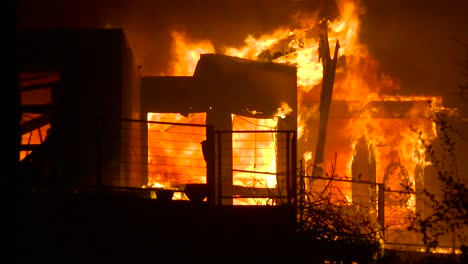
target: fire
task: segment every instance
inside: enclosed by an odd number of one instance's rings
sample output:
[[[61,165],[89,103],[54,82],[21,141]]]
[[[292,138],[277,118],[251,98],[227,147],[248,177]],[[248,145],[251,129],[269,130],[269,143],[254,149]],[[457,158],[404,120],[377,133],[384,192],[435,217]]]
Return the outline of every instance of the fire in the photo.
[[[224,53],[227,55],[249,59],[256,59],[259,54],[266,49],[277,43],[278,41],[287,37],[294,34],[293,32],[288,29],[280,29],[270,35],[264,35],[257,39],[252,36],[248,36],[245,41],[246,45],[239,49],[231,47],[225,48]]]
[[[19,74],[20,86],[23,87],[38,85],[43,85],[43,88],[30,90],[21,92],[21,105],[42,105],[46,106],[51,104],[52,96],[51,88],[53,83],[60,80],[60,74],[53,72],[24,72]],[[47,135],[47,132],[50,128],[50,122],[42,126],[22,135],[21,140],[21,145],[39,145],[44,141]],[[34,113],[21,113],[21,125],[29,121],[43,117],[45,115]],[[22,160],[32,152],[21,150],[19,159]]]
[[[426,96],[401,96],[387,95],[386,92],[400,89],[399,84],[388,75],[380,73],[377,62],[369,53],[366,46],[360,43],[358,37],[360,25],[359,16],[360,8],[354,1],[338,1],[339,18],[329,24],[329,42],[334,43],[339,39],[341,47],[339,55],[344,57],[346,68],[338,65],[333,99],[344,101],[350,112],[357,112],[356,117],[341,119],[329,120],[328,132],[334,136],[327,138],[325,158],[330,163],[336,152],[338,157],[334,172],[338,175],[348,177],[352,174],[351,167],[355,142],[362,137],[366,138],[377,160],[376,182],[381,183],[385,177],[385,170],[392,164],[400,164],[408,172],[409,182],[414,187],[416,166],[427,166],[418,144],[417,137],[412,128],[416,128],[426,133],[431,133],[433,124],[429,119],[420,119],[421,111],[430,111],[430,107],[418,107],[417,102],[431,102],[431,104],[441,104],[441,98]],[[263,35],[256,39],[250,36],[245,40],[245,46],[240,48],[225,48],[226,54],[252,59],[265,59],[274,62],[291,64],[297,67],[299,94],[298,133],[299,137],[309,137],[315,128],[307,125],[310,121],[317,121],[318,113],[316,104],[310,104],[310,100],[318,102],[318,86],[322,78],[322,66],[318,58],[318,44],[315,36],[311,33],[314,26],[309,24],[307,28],[282,28],[269,35]],[[397,116],[391,119],[374,117],[375,113],[382,110],[369,106],[376,101],[385,104],[392,102],[410,102],[415,104],[407,110],[404,118]],[[304,156],[305,161],[311,161],[313,149],[306,149]],[[413,195],[407,202],[406,206],[414,210],[415,200]],[[344,196],[350,201],[350,188],[346,188],[342,183]],[[399,190],[400,182],[390,182],[388,187]],[[310,146],[314,145],[312,139],[306,138]],[[390,107],[383,112],[389,113],[394,109]]]
[[[148,123],[148,183],[143,187],[159,188],[177,190],[183,190],[185,184],[198,183],[206,183],[206,166],[202,152],[201,143],[206,137],[206,132],[204,127],[178,125],[170,123]],[[186,116],[176,113],[148,113],[148,121],[199,124],[203,125],[207,122],[205,113],[193,113]],[[181,192],[176,192],[178,196],[174,196],[175,199],[186,199]]]
[[[175,31],[170,34],[173,39],[174,47],[173,45],[175,59],[173,60],[174,62],[172,73],[169,75],[178,76],[189,76],[193,75],[197,63],[202,53],[214,53],[214,48],[210,41],[205,40],[199,41],[191,41],[186,38],[185,34]]]
[[[292,112],[292,110],[288,104],[284,102],[281,102],[281,105],[278,109],[277,107],[277,111],[274,116],[277,118],[279,117],[280,118],[284,119],[286,116],[287,115]]]
[[[234,115],[232,115],[234,131],[256,131],[260,130],[272,131],[272,133],[233,133],[233,184],[238,186],[258,188],[275,188],[277,183],[276,178],[276,135],[275,131],[277,126],[277,119],[262,119],[250,118]],[[239,198],[234,200],[234,204],[243,205],[251,205],[266,204],[268,199],[256,198]]]
[[[442,98],[431,96],[411,96],[393,95],[389,92],[400,90],[399,83],[390,76],[380,71],[378,62],[369,52],[366,46],[359,41],[361,7],[356,1],[346,0],[337,0],[339,15],[335,20],[328,22],[331,54],[335,50],[334,44],[338,39],[340,43],[339,57],[333,92],[333,102],[340,103],[344,106],[346,116],[342,116],[337,112],[331,112],[337,116],[330,118],[327,129],[328,133],[325,148],[325,168],[333,167],[335,175],[349,179],[352,175],[352,164],[355,157],[356,142],[363,137],[367,141],[369,151],[376,160],[375,183],[385,183],[390,190],[401,190],[401,182],[397,180],[388,180],[397,175],[407,175],[407,183],[413,188],[427,165],[421,145],[414,130],[421,131],[431,137],[436,137],[435,125],[429,118],[430,113],[442,104]],[[318,56],[317,27],[319,21],[311,19],[294,24],[303,25],[299,28],[282,27],[273,32],[256,37],[249,35],[245,40],[245,45],[240,47],[220,47],[224,54],[249,59],[293,65],[297,67],[298,101],[298,138],[304,140],[305,146],[303,157],[306,163],[312,164],[315,149],[316,131],[319,118],[318,104],[323,70]],[[187,41],[183,34],[173,33],[176,48],[177,62],[173,73],[177,75],[190,75],[193,71],[200,53],[211,53],[215,50],[209,41],[194,42]],[[276,184],[273,176],[235,172],[234,177],[234,184],[264,186],[270,188]],[[268,163],[264,169],[255,162],[250,162],[250,167],[232,167],[237,170],[275,172],[275,160],[265,159],[275,155],[272,149],[268,152],[255,154],[255,159],[264,156],[263,163]],[[235,116],[234,121],[235,129],[246,130],[249,123],[269,127],[276,127],[275,120],[268,121],[244,118],[242,127],[238,124],[241,117]],[[338,183],[339,193],[348,202],[352,200],[352,193],[349,183]],[[403,207],[415,211],[415,195],[410,195]],[[283,105],[278,108],[277,118],[282,118],[290,112],[289,107]],[[254,135],[240,134],[234,136],[234,140],[245,140]],[[239,164],[246,163],[240,160],[242,153],[233,153],[239,157]],[[233,149],[241,149],[240,145],[233,144]],[[408,105],[404,110],[398,110],[402,105]]]
[[[303,158],[306,163],[310,161],[311,161],[312,157],[312,152],[310,151],[308,151],[303,154]]]

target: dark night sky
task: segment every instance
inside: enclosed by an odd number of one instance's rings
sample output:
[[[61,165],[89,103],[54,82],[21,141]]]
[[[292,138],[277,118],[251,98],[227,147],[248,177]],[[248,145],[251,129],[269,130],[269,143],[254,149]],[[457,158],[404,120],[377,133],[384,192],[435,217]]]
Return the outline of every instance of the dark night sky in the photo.
[[[270,31],[282,25],[290,25],[291,17],[301,9],[303,14],[330,6],[331,0],[254,0],[208,0],[202,1],[166,0],[67,0],[19,0],[17,23],[19,27],[37,27],[41,28],[54,27],[103,27],[108,24],[115,28],[124,28],[144,75],[156,75],[165,71],[171,58],[168,52],[170,45],[170,31],[176,29],[185,31],[189,37],[196,39],[210,39],[216,47],[240,45],[248,34],[259,34]],[[362,5],[366,10],[362,17],[361,39],[381,64],[382,70],[402,83],[402,93],[415,94],[443,94],[450,104],[463,105],[456,95],[458,83],[463,82],[463,64],[466,57],[466,50],[459,42],[468,43],[468,1],[464,0],[439,1],[433,0],[395,0],[389,1],[363,0]]]

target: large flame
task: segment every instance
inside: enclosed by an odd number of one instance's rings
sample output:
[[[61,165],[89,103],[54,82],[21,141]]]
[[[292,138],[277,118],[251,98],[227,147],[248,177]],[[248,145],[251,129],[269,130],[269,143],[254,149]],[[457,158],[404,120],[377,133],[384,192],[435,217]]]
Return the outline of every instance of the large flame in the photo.
[[[148,187],[178,190],[183,190],[186,184],[201,183],[206,183],[206,165],[203,156],[201,142],[206,139],[206,130],[203,126],[197,127],[171,124],[166,122],[193,124],[205,124],[206,120],[206,113],[195,113],[184,116],[178,113],[148,113],[148,120],[161,123],[148,123],[148,183],[143,187]],[[177,192],[173,199],[186,199],[181,192]]]
[[[277,183],[276,176],[276,135],[275,131],[277,127],[277,118],[267,119],[262,119],[250,118],[234,115],[232,115],[233,131],[273,131],[270,133],[257,133],[253,132],[245,133],[233,133],[233,184],[246,187],[261,188],[275,188]],[[235,205],[254,205],[267,204],[268,199],[262,198],[238,198],[233,200]],[[283,108],[279,108],[278,112],[284,112]]]
[[[173,67],[172,71],[170,75],[177,76],[189,76],[193,75],[197,63],[200,58],[200,54],[205,53],[213,53],[214,51],[213,46],[209,40],[194,41],[188,40],[185,34],[177,31],[172,31],[171,35],[173,39],[173,52],[175,57],[173,61]]]
[[[387,92],[400,89],[399,84],[389,76],[380,72],[377,61],[372,57],[365,46],[359,42],[358,35],[360,26],[359,13],[361,9],[354,1],[338,1],[339,17],[329,24],[329,42],[334,43],[339,39],[341,48],[339,54],[341,61],[338,65],[333,97],[334,101],[344,101],[348,111],[358,113],[353,117],[340,117],[329,121],[328,132],[325,153],[325,160],[329,163],[333,162],[337,153],[337,164],[327,164],[334,167],[334,174],[342,176],[351,176],[351,162],[353,158],[353,146],[359,138],[364,137],[368,139],[369,143],[375,146],[374,150],[377,160],[377,182],[381,182],[384,177],[385,168],[392,162],[400,162],[409,173],[410,181],[414,182],[414,172],[416,165],[425,165],[422,155],[416,161],[414,155],[418,152],[417,136],[412,129],[418,129],[428,133],[431,131],[432,122],[428,119],[421,119],[418,103],[409,108],[404,118],[374,118],[372,106],[372,102],[430,102],[441,103],[441,99],[436,97],[422,96],[390,96]],[[266,59],[274,62],[291,64],[297,66],[297,72],[299,91],[298,135],[306,137],[305,141],[307,145],[304,156],[308,162],[312,162],[315,142],[311,136],[314,132],[315,127],[309,124],[317,124],[318,116],[318,110],[317,106],[322,75],[322,66],[318,58],[318,45],[314,31],[314,25],[307,21],[305,28],[282,28],[270,34],[265,34],[258,38],[248,36],[243,47],[237,48],[225,48],[225,53],[229,55],[252,59]],[[343,194],[349,198],[350,188]],[[392,112],[392,108],[384,111]]]
[[[330,22],[328,35],[332,54],[335,48],[333,43],[340,42],[339,59],[337,66],[333,95],[333,102],[343,105],[349,116],[342,116],[337,112],[332,112],[328,125],[324,159],[326,168],[333,168],[334,175],[348,179],[352,178],[352,164],[355,157],[356,142],[363,137],[367,142],[369,151],[375,159],[375,182],[387,184],[388,189],[398,191],[402,189],[400,179],[393,174],[407,174],[410,187],[414,188],[416,181],[421,177],[428,162],[425,161],[424,152],[415,130],[421,131],[429,137],[436,137],[434,125],[429,117],[431,111],[443,103],[440,97],[426,96],[396,96],[391,93],[400,89],[398,81],[380,71],[378,62],[369,52],[366,46],[359,41],[360,17],[362,8],[357,1],[347,0],[337,0],[338,16]],[[304,142],[303,157],[306,163],[310,165],[314,159],[319,112],[320,85],[322,80],[322,65],[318,58],[317,26],[320,21],[313,17],[293,24],[304,25],[298,28],[282,27],[272,32],[266,33],[257,38],[248,35],[242,47],[220,47],[224,54],[249,59],[289,64],[297,67],[298,101],[298,137]],[[172,33],[175,43],[175,62],[173,75],[191,75],[201,53],[214,53],[213,45],[208,41],[188,41],[182,33]],[[348,201],[352,200],[352,190],[349,183],[343,182],[338,184],[337,194]],[[276,184],[274,178],[267,175],[254,175],[256,183],[270,188]],[[234,184],[248,186],[253,181],[248,182],[245,173],[234,173]],[[401,207],[402,211],[415,211],[415,198],[412,194]],[[279,106],[278,117],[282,117],[288,113],[288,107]],[[268,161],[273,168],[264,168],[264,171],[274,171],[275,160]],[[248,167],[243,169],[249,171],[262,170]],[[405,104],[409,106],[401,110],[399,107]],[[233,149],[243,149],[237,145],[233,145]],[[258,155],[270,156],[271,152]],[[248,119],[253,123],[261,121]],[[395,219],[403,216],[396,214]],[[273,122],[266,126],[275,126]],[[240,157],[242,153],[234,153]],[[253,135],[241,135],[248,137]],[[394,103],[400,104],[395,107]]]

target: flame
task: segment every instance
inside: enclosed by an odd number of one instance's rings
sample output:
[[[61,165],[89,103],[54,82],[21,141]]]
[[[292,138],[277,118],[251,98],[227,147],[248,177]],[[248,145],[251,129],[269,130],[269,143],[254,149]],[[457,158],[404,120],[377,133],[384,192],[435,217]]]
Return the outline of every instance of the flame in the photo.
[[[427,133],[433,124],[429,119],[422,121],[418,118],[411,119],[419,114],[416,108],[411,108],[407,118],[399,119],[384,119],[374,118],[373,114],[380,109],[369,108],[370,102],[425,102],[440,103],[442,98],[430,96],[397,96],[385,94],[387,92],[400,89],[399,84],[389,76],[379,72],[378,63],[369,53],[366,46],[360,43],[358,37],[360,25],[359,17],[361,8],[353,1],[337,1],[340,16],[329,24],[329,42],[334,44],[337,38],[342,46],[338,54],[344,58],[346,69],[338,65],[333,99],[346,101],[350,111],[360,110],[358,117],[341,120],[331,120],[328,129],[336,136],[327,138],[326,147],[326,160],[333,160],[332,155],[339,152],[340,164],[336,164],[335,173],[344,176],[351,175],[351,164],[353,157],[353,147],[358,139],[364,136],[372,147],[378,161],[377,168],[377,181],[382,181],[385,169],[391,162],[399,161],[409,172],[410,181],[414,183],[414,169],[417,164],[425,166],[424,157],[420,155],[420,160],[414,161],[414,155],[418,148],[415,135],[410,127],[418,127]],[[266,59],[260,56],[266,51],[280,54],[280,56],[267,58],[274,62],[285,63],[296,66],[299,91],[298,135],[308,137],[314,128],[306,125],[309,120],[317,120],[318,107],[302,102],[318,97],[316,89],[322,78],[322,66],[318,59],[318,44],[310,29],[310,23],[307,28],[294,29],[290,28],[281,28],[269,35],[263,35],[259,38],[247,37],[244,48],[225,48],[226,54],[251,59]],[[309,149],[304,156],[309,161],[313,149]],[[414,208],[414,199],[410,198],[408,206]],[[349,190],[344,192],[344,197],[350,197]]]
[[[349,116],[341,116],[334,112],[328,123],[324,157],[325,162],[324,167],[333,169],[335,175],[349,179],[352,174],[352,164],[355,157],[356,145],[360,138],[365,138],[369,151],[375,158],[376,183],[384,183],[384,178],[392,178],[391,165],[406,173],[412,189],[423,175],[425,166],[430,164],[426,159],[422,143],[415,131],[420,131],[429,141],[437,136],[437,127],[430,117],[434,112],[445,111],[452,115],[457,115],[457,109],[445,109],[442,105],[442,98],[434,96],[413,96],[393,95],[401,88],[398,80],[380,70],[378,61],[370,54],[366,45],[360,42],[359,38],[361,7],[358,1],[348,0],[336,0],[339,14],[335,20],[329,22],[328,36],[332,55],[335,48],[334,44],[339,39],[340,47],[333,92],[333,102],[342,104]],[[293,65],[297,68],[298,102],[297,122],[298,126],[298,138],[306,142],[303,157],[306,162],[313,161],[318,128],[320,90],[323,72],[321,63],[318,56],[318,37],[316,29],[319,21],[314,18],[303,18],[297,23],[298,27],[282,27],[272,32],[254,36],[247,36],[244,45],[239,47],[220,47],[224,54],[248,59]],[[172,34],[176,41],[178,61],[181,65],[173,73],[189,75],[193,70],[200,52],[213,52],[213,46],[208,42],[197,43],[188,41],[182,35]],[[253,185],[271,188],[277,184],[271,175],[235,173],[234,184],[245,186]],[[416,203],[416,195],[410,195],[405,204],[392,214],[397,219],[401,219],[406,213],[415,211]],[[334,192],[348,202],[352,202],[352,191],[349,183],[337,183]],[[275,172],[275,160],[265,160],[271,167],[261,168],[253,164],[250,156],[249,166],[241,168],[250,171]],[[244,119],[243,125],[236,124],[236,129],[246,130],[249,123],[275,127],[275,119],[264,124],[260,119]],[[254,136],[239,134],[234,137],[233,149],[242,149],[240,142]],[[290,106],[281,105],[276,114],[276,120],[290,113]],[[394,179],[386,183],[391,190],[401,190],[400,181]],[[235,199],[237,204],[266,203],[245,199]],[[272,150],[267,153],[257,153],[257,158],[261,156],[268,157],[276,154]],[[239,151],[232,155],[240,156],[245,155]],[[410,106],[402,110],[398,107]],[[396,223],[400,228],[403,224]],[[249,112],[256,113],[254,109]]]
[[[60,80],[60,75],[55,72],[21,72],[18,77],[20,82],[19,85],[23,87],[42,84],[43,88],[24,91],[21,92],[21,105],[51,105],[52,95],[51,88],[53,83]],[[37,128],[32,131],[21,136],[21,145],[39,145],[44,141],[47,135],[47,131],[51,128],[50,123]],[[42,114],[30,113],[25,112],[21,114],[21,124],[42,116]],[[22,160],[32,152],[21,150],[19,160]]]
[[[256,131],[261,130],[272,131],[272,133],[233,133],[233,143],[232,147],[233,155],[233,184],[238,186],[258,188],[275,188],[277,183],[276,178],[276,135],[275,131],[277,126],[277,119],[263,119],[249,118],[236,115],[232,115],[233,127],[233,131]],[[269,199],[253,198],[238,198],[234,200],[234,204],[241,205],[258,205],[267,203]]]
[[[303,156],[305,163],[309,162],[310,160],[311,162],[312,156],[312,152],[310,151],[308,151],[304,153]]]
[[[281,102],[281,105],[278,109],[277,107],[277,111],[274,115],[275,117],[279,117],[283,119],[290,113],[292,112],[292,110],[288,104],[284,102]]]
[[[170,75],[177,76],[189,76],[193,75],[197,63],[200,58],[200,54],[205,53],[214,53],[214,48],[210,41],[206,40],[196,41],[191,41],[186,38],[185,34],[180,32],[174,31],[170,34],[174,41],[173,40],[174,48],[173,46],[175,58],[174,61],[173,69]]]
[[[148,123],[148,182],[145,187],[159,188],[175,190],[183,190],[185,184],[194,183],[206,183],[206,166],[202,152],[201,143],[206,137],[205,127],[198,127],[157,123]],[[193,113],[186,116],[176,113],[148,113],[148,121],[197,124],[205,124],[206,120],[206,113]],[[182,193],[176,192],[173,199],[188,199]]]
[[[275,44],[280,40],[285,38],[293,34],[295,34],[288,29],[280,29],[269,35],[264,35],[257,39],[250,35],[245,40],[246,45],[244,47],[240,48],[227,47],[224,51],[224,54],[232,56],[244,58],[249,59],[256,59],[261,52]]]

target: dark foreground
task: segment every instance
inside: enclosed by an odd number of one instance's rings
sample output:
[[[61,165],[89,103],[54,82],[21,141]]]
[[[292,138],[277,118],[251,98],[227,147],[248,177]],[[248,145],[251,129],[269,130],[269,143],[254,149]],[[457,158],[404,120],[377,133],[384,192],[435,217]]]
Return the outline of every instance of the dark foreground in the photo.
[[[291,250],[294,237],[294,215],[289,209],[270,207],[234,207],[210,208],[205,205],[194,205],[189,202],[178,202],[162,203],[155,200],[122,198],[89,194],[67,195],[33,194],[28,205],[25,199],[17,208],[17,238],[19,242],[19,259],[31,259],[35,262],[46,263],[54,262],[67,263],[107,263],[117,261],[131,263],[153,262],[176,263],[191,263],[195,262],[214,263],[241,263],[283,259],[294,260],[295,254]]]
[[[358,249],[346,244],[325,244],[297,234],[294,213],[291,208],[279,207],[265,207],[227,206],[219,208],[209,208],[206,204],[196,205],[189,202],[161,202],[154,200],[91,194],[61,194],[33,193],[18,197],[17,201],[15,234],[16,240],[16,263],[322,263],[326,260],[347,261],[361,263],[369,263],[367,249]],[[422,263],[413,259],[393,257],[379,263]]]

